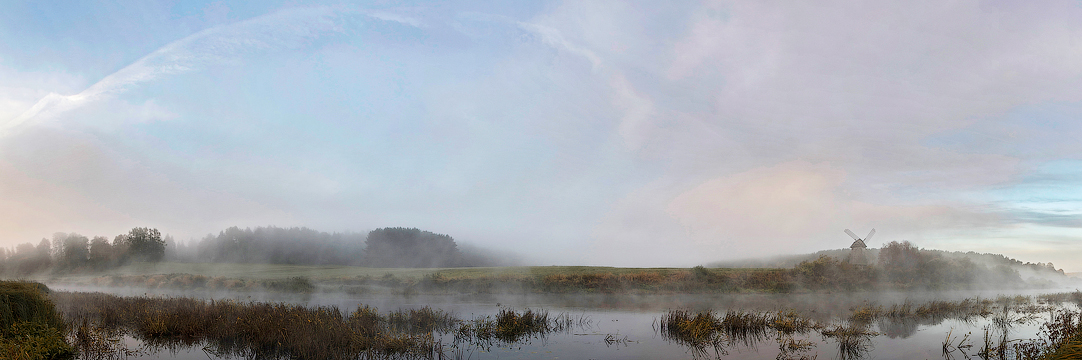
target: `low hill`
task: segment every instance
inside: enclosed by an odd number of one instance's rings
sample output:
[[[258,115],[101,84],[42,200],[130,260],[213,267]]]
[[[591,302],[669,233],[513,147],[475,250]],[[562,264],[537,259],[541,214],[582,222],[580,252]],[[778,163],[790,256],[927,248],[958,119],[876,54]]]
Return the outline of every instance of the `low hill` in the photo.
[[[1028,281],[1054,281],[1069,276],[1061,269],[1056,269],[1052,263],[1037,263],[1023,262],[1000,254],[938,250],[930,249],[919,249],[920,253],[928,256],[957,261],[965,260],[987,268],[1005,267],[1017,272],[1019,277]],[[850,253],[850,249],[831,249],[808,254],[788,255],[765,258],[724,261],[709,263],[707,267],[724,268],[793,268],[804,262],[814,261],[822,256],[826,256],[841,261],[847,259]],[[871,265],[876,265],[880,257],[881,248],[869,248],[864,251]]]

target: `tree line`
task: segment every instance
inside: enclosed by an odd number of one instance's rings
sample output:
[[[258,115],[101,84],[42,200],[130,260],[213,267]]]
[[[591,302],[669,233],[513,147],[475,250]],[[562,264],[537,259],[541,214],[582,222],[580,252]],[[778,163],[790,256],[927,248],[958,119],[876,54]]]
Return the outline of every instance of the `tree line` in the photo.
[[[485,255],[462,252],[452,236],[411,228],[380,228],[366,233],[328,233],[302,227],[285,228],[269,227],[248,228],[230,227],[216,234],[209,234],[200,240],[181,243],[153,228],[135,228],[110,240],[103,236],[88,237],[73,233],[56,233],[51,240],[43,239],[36,245],[29,243],[20,244],[11,249],[0,248],[0,274],[22,276],[49,271],[65,272],[98,271],[137,262],[177,261],[182,262],[289,264],[298,265],[342,265],[380,267],[455,267],[492,266],[502,262]]]
[[[1034,285],[1041,280],[1032,278],[1024,280],[1018,269],[1030,269],[1054,276],[1063,277],[1063,270],[1056,270],[1051,263],[1031,264],[1000,256],[990,256],[993,261],[988,262],[982,261],[986,254],[969,253],[965,256],[943,251],[922,249],[907,241],[899,242],[893,241],[880,248],[872,265],[854,265],[833,256],[821,255],[817,259],[804,261],[796,265],[793,270],[804,286],[811,289],[876,289],[887,288],[910,289],[939,289],[963,287],[991,288]]]
[[[100,270],[128,264],[134,261],[147,262],[163,261],[166,247],[166,241],[157,229],[137,227],[124,234],[117,235],[110,241],[107,237],[97,236],[90,238],[74,233],[55,233],[51,240],[43,238],[36,246],[31,243],[20,244],[11,249],[0,248],[0,273],[19,276],[42,272],[49,270],[66,271]]]

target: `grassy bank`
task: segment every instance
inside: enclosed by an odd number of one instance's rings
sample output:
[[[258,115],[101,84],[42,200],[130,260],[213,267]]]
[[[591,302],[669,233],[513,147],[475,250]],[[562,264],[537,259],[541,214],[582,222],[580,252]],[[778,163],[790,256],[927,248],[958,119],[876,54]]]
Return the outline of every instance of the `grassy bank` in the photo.
[[[75,285],[105,287],[130,287],[154,289],[306,292],[333,292],[355,294],[434,294],[611,293],[634,294],[720,293],[743,292],[774,293],[888,290],[990,289],[1019,288],[1041,286],[1022,282],[948,279],[909,281],[878,268],[852,265],[825,256],[789,269],[718,268],[630,268],[575,266],[496,267],[464,268],[374,268],[351,266],[301,266],[297,265],[166,263],[131,265],[94,273],[55,274],[39,279],[52,285]]]
[[[53,284],[110,287],[133,287],[190,290],[196,289],[249,291],[322,292],[413,294],[463,293],[697,293],[750,291],[755,292],[787,292],[797,288],[794,272],[783,269],[638,268],[567,266],[415,269],[338,266],[296,266],[290,265],[162,263],[157,265],[139,264],[91,274],[56,275],[42,280]]]
[[[63,359],[71,357],[74,353],[70,345],[66,343],[64,336],[65,328],[64,323],[48,297],[49,289],[40,283],[9,281],[0,281],[0,358],[14,360]]]

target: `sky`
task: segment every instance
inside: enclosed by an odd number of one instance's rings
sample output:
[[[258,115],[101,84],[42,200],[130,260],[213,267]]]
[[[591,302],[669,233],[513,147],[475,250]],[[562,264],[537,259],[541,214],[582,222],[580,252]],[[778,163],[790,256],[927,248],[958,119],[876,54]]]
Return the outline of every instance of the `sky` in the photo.
[[[875,228],[869,247],[906,239],[923,248],[998,253],[1027,262],[1050,262],[1068,271],[1082,271],[1082,112],[1082,1],[932,1],[791,3],[782,1],[322,2],[258,1],[0,2],[0,246],[12,246],[65,232],[112,237],[134,227],[155,227],[179,240],[198,239],[231,226],[304,226],[327,232],[363,232],[382,227],[413,227],[450,235],[459,242],[522,255],[535,263],[628,266],[681,266],[849,247],[847,228],[862,235]]]

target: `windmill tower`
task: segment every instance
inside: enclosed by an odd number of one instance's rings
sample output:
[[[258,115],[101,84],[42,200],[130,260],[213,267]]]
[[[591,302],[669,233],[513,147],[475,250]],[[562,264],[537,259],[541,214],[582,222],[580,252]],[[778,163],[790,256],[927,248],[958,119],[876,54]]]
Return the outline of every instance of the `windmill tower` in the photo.
[[[869,240],[875,233],[874,227],[864,239],[860,238],[847,228],[844,232],[854,239],[854,241],[850,247],[851,251],[848,259],[847,260],[850,264],[859,265],[867,265],[868,262],[864,251],[867,247],[865,241]]]

